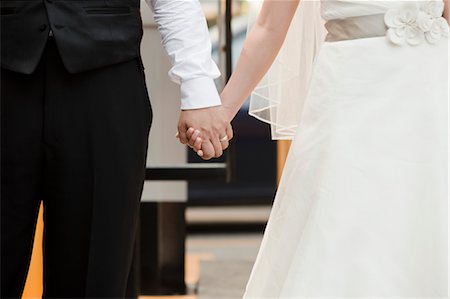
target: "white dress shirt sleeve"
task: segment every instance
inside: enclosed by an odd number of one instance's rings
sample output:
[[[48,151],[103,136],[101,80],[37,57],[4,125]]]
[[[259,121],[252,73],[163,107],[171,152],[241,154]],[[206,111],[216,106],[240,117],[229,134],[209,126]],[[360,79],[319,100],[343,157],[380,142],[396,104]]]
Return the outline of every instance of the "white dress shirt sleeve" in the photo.
[[[169,72],[169,75],[172,80],[180,85],[181,91],[181,109],[185,110],[211,107],[221,105],[221,101],[213,79],[220,77],[220,71],[211,56],[211,43],[206,21],[202,9],[198,0],[146,0],[152,10],[162,38],[162,42],[172,62],[172,67]]]

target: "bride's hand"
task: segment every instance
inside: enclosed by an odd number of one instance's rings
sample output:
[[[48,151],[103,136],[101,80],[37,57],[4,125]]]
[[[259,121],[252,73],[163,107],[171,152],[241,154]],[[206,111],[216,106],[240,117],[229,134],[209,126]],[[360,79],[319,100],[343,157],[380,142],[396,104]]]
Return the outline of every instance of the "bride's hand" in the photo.
[[[203,152],[202,148],[203,140],[201,137],[201,132],[191,127],[186,133],[186,136],[188,140],[188,146],[192,148],[200,157],[203,157]],[[226,130],[226,135],[221,142],[222,148],[225,149],[229,147],[229,142],[234,136],[233,130],[231,124],[229,124]]]
[[[186,133],[186,136],[188,140],[188,146],[189,146],[196,152],[197,152],[202,149],[201,148],[202,143],[201,132],[191,127],[191,129],[190,127]]]

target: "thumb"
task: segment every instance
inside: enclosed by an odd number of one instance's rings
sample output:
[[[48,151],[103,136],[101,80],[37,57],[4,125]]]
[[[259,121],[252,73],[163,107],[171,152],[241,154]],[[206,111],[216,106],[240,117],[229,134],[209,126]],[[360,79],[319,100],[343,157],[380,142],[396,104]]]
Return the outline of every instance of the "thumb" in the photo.
[[[179,124],[178,125],[178,135],[179,141],[183,144],[187,144],[188,142],[187,136],[186,133],[188,129],[188,128],[185,121],[180,120]]]

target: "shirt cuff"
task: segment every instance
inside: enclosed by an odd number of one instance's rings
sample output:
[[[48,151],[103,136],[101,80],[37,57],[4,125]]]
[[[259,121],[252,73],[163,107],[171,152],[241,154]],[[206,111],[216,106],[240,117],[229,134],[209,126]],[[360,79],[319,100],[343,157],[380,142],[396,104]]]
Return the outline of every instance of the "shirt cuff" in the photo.
[[[208,77],[201,77],[199,78],[190,79],[186,81],[182,81],[180,89],[181,89],[181,110],[188,110],[206,108],[221,105],[221,100],[214,82],[214,80]]]

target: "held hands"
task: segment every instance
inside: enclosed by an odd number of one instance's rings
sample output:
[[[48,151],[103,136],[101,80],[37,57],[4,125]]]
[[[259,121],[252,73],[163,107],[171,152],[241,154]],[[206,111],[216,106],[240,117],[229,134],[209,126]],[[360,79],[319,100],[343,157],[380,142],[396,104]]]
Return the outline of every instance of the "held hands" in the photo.
[[[208,160],[212,158],[217,158],[222,155],[224,150],[228,148],[229,142],[233,137],[233,131],[230,123],[232,118],[231,114],[226,107],[222,106],[191,110],[184,110],[181,112],[178,126],[177,138],[179,138],[180,142],[189,146],[201,157],[205,160]]]

